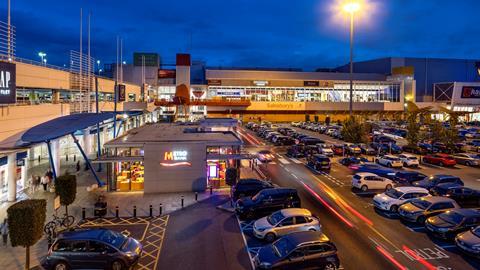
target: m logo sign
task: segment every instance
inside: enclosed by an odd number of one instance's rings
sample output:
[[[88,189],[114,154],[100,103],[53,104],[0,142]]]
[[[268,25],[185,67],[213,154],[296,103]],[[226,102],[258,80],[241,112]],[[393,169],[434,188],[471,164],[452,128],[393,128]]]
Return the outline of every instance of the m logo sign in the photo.
[[[461,98],[473,99],[474,98],[480,98],[480,87],[468,86],[463,86],[461,96]]]
[[[167,151],[165,152],[164,153],[164,161],[166,162],[161,162],[160,165],[163,166],[167,167],[182,166],[191,166],[191,162],[187,162],[188,156],[188,152],[186,151]]]
[[[12,63],[4,62],[0,62],[0,104],[9,104],[16,103],[16,65]]]

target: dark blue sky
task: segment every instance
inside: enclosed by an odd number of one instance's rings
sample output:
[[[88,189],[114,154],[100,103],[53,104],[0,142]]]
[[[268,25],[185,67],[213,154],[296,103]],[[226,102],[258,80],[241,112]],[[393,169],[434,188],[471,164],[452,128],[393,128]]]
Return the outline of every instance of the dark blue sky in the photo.
[[[115,0],[67,0],[13,0],[12,5],[12,22],[17,28],[17,56],[38,60],[38,51],[46,51],[49,63],[59,65],[68,64],[70,50],[79,50],[79,9],[83,6],[86,23],[86,14],[90,11],[92,15],[92,55],[104,62],[115,61],[115,39],[118,34],[124,38],[124,57],[130,63],[134,51],[159,52],[164,62],[173,63],[176,52],[191,52],[193,59],[205,60],[209,66],[294,67],[309,69],[320,67],[334,67],[348,62],[348,25],[345,20],[334,20],[331,4],[337,0],[173,0]],[[452,58],[480,58],[479,0],[372,0],[374,8],[358,19],[355,58],[359,60],[390,56],[439,57]],[[1,20],[6,21],[6,1],[2,1]]]

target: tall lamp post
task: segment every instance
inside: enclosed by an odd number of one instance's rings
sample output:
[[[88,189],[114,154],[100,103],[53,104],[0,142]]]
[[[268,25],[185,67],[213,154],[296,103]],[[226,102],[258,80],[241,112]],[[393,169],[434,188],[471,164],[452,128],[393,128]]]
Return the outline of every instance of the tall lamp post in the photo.
[[[350,81],[349,98],[349,113],[351,117],[353,114],[353,48],[354,26],[354,14],[360,10],[360,4],[357,2],[349,2],[344,5],[343,6],[343,10],[350,15],[350,66],[349,77]]]

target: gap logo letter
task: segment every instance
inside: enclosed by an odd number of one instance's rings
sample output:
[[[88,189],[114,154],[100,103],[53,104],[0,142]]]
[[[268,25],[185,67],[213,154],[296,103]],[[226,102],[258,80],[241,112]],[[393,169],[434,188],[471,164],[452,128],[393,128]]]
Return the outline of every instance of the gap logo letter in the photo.
[[[15,64],[11,63],[4,62],[0,62],[0,104],[9,104],[16,103],[16,68]]]

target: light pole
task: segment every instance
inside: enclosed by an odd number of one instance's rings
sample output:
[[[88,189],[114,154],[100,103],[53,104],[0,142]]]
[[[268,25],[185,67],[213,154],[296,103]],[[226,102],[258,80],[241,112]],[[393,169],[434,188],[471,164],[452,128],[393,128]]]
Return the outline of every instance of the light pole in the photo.
[[[45,65],[46,61],[45,56],[46,58],[46,53],[42,52],[39,52],[38,55],[41,59],[41,63]]]
[[[343,10],[350,15],[350,63],[349,78],[350,82],[349,97],[349,113],[351,117],[353,114],[353,48],[354,26],[354,14],[359,11],[361,5],[357,2],[348,2],[350,3],[346,3],[343,7]]]

